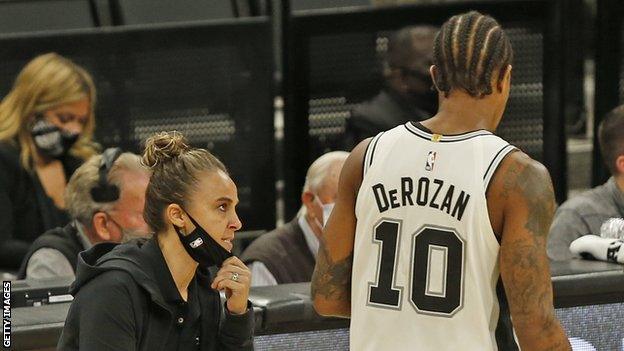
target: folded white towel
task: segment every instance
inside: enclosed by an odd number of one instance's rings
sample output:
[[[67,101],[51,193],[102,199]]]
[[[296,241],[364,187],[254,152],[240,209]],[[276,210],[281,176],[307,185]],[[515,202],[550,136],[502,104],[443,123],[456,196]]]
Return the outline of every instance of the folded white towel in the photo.
[[[584,258],[613,262],[624,264],[624,250],[622,250],[622,254],[620,254],[620,249],[624,243],[624,240],[609,238],[605,238],[595,235],[590,234],[581,237],[573,241],[570,245],[570,251],[574,254]]]

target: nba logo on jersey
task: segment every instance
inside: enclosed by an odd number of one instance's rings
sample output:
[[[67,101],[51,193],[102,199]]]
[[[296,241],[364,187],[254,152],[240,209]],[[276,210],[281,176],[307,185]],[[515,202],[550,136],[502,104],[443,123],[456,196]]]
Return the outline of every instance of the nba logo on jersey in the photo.
[[[195,249],[196,248],[197,248],[203,244],[203,240],[200,238],[198,238],[190,243],[191,248]]]
[[[432,171],[433,169],[436,157],[436,152],[432,151],[431,150],[428,154],[425,169],[427,171]]]

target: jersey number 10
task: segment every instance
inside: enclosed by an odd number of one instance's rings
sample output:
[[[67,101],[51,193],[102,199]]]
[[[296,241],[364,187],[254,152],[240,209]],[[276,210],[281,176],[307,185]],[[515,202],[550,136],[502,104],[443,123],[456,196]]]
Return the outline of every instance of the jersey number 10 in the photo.
[[[410,292],[409,301],[418,313],[450,317],[462,308],[464,276],[463,272],[464,260],[464,242],[454,229],[429,225],[425,225],[412,235],[410,265]],[[403,287],[396,286],[395,278],[398,261],[402,221],[384,219],[375,226],[373,236],[373,242],[381,246],[377,267],[376,283],[369,283],[368,292],[368,305],[376,307],[395,309],[401,309]]]

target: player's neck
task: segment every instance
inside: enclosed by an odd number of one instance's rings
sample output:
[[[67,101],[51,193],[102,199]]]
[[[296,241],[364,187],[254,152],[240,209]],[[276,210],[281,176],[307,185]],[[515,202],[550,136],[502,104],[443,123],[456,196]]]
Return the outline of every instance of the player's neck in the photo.
[[[440,99],[440,103],[438,113],[433,117],[422,124],[437,134],[458,134],[480,129],[488,130],[493,132],[498,124],[499,108],[499,104],[493,96],[487,96],[480,99],[476,99],[462,92],[453,92],[451,96]]]

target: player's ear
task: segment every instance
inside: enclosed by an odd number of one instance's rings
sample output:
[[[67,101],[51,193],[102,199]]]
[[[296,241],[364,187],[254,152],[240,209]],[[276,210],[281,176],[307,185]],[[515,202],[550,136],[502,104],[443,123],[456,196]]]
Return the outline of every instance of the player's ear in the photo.
[[[497,77],[496,88],[498,92],[502,92],[506,89],[508,90],[510,86],[511,82],[511,77],[512,67],[511,65],[507,65],[507,67],[506,67],[499,72],[499,76]]]
[[[439,87],[437,85],[437,79],[436,79],[438,72],[437,73],[437,68],[435,65],[431,65],[429,69],[430,76],[432,80],[433,85],[438,92],[440,91]]]

